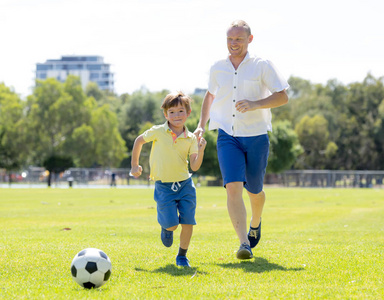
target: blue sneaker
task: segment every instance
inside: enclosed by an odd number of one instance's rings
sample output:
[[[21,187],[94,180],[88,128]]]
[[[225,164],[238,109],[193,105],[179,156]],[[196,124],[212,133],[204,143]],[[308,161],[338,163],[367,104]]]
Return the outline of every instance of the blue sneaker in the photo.
[[[169,231],[162,227],[161,236],[162,243],[167,247],[171,247],[173,243],[173,231]]]
[[[176,256],[176,265],[178,266],[187,267],[191,267],[189,263],[189,261],[186,256],[178,256],[180,255]]]
[[[253,258],[253,255],[251,249],[249,245],[245,243],[244,243],[242,244],[241,244],[236,256],[237,256],[238,259],[249,259]]]
[[[250,247],[253,248],[258,244],[261,237],[261,220],[260,223],[258,227],[256,228],[254,228],[250,227],[248,234],[248,239],[250,243]]]

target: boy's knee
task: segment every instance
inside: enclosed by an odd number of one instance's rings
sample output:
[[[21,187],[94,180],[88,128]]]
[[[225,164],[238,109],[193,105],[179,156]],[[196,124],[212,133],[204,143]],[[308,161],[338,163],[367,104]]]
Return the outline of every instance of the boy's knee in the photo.
[[[165,229],[168,231],[175,231],[178,227],[178,225],[168,228]]]

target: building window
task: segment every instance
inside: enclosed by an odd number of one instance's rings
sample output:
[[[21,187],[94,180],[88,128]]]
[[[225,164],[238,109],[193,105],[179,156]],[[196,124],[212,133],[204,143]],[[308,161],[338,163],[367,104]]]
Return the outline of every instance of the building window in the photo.
[[[87,69],[90,70],[101,70],[102,66],[98,64],[89,64],[91,65],[87,65]]]
[[[90,79],[92,80],[99,79],[99,74],[97,73],[92,73],[94,72],[90,73]]]

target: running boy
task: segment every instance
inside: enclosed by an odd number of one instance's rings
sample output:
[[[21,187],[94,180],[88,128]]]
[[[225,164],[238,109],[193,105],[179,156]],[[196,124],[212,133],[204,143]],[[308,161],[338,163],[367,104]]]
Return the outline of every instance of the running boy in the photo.
[[[167,122],[161,125],[156,125],[136,138],[132,151],[131,168],[132,175],[137,177],[141,175],[143,169],[139,164],[139,158],[143,144],[153,141],[150,157],[150,178],[155,181],[154,199],[157,203],[157,215],[158,221],[161,226],[161,240],[166,247],[170,247],[173,243],[173,233],[181,223],[180,246],[176,261],[176,266],[190,267],[189,261],[186,256],[193,230],[193,225],[195,225],[196,191],[188,169],[188,154],[190,159],[190,166],[193,171],[197,171],[202,163],[207,140],[201,137],[198,141],[196,136],[186,128],[185,123],[191,112],[191,98],[181,92],[174,94],[168,94],[164,99],[161,107]]]

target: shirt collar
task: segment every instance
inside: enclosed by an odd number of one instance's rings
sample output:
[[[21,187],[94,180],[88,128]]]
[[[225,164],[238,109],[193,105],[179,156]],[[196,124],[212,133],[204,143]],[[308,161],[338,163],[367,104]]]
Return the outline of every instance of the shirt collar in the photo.
[[[189,132],[188,128],[184,125],[184,129],[183,134],[184,138],[187,138],[189,136]],[[164,127],[165,131],[169,132],[173,132],[169,127],[168,122],[167,120],[164,124]]]
[[[246,54],[246,55],[240,64],[241,64],[245,62],[251,58],[248,50]],[[230,58],[230,54],[228,54],[227,58],[227,62],[231,63]]]

